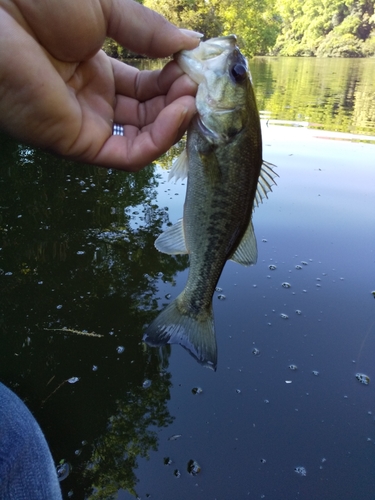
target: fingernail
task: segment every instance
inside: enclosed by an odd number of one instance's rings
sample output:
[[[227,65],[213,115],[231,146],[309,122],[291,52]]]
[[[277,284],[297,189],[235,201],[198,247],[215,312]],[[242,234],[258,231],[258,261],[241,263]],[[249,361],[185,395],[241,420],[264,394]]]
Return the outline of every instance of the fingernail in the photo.
[[[180,29],[181,32],[186,35],[192,38],[201,39],[204,35],[202,33],[186,29]]]

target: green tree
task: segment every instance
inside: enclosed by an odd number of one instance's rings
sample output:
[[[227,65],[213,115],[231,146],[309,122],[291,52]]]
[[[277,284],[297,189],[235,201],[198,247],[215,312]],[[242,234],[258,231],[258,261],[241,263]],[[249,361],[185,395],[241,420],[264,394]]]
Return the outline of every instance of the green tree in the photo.
[[[278,0],[277,8],[282,19],[282,28],[275,45],[274,52],[283,55],[292,56],[307,55],[360,57],[374,53],[375,20],[374,13],[374,0],[286,0]]]
[[[279,27],[280,19],[276,12],[273,0],[257,0],[256,2],[249,0],[145,0],[144,4],[148,7],[155,10],[165,16],[168,20],[177,25],[204,33],[206,39],[234,33],[238,36],[240,44],[246,55],[267,54],[275,43]]]

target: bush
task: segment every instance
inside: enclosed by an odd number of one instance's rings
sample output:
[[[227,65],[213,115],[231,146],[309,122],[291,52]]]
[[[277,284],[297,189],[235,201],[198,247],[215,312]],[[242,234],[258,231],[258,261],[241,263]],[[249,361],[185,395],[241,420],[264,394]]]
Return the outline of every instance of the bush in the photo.
[[[320,44],[317,49],[316,54],[319,57],[364,57],[364,43],[353,35],[351,34],[338,34],[331,32]]]

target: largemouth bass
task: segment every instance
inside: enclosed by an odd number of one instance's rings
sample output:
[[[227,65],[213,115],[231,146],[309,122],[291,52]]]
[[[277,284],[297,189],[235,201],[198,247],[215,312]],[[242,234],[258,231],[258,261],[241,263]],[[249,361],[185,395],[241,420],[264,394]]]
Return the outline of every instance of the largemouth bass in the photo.
[[[169,254],[189,254],[190,266],[187,284],[181,294],[158,315],[145,332],[144,340],[148,345],[180,344],[202,364],[217,370],[217,349],[212,304],[212,297],[226,261],[230,259],[246,266],[257,263],[257,246],[252,221],[253,209],[271,189],[274,179],[274,173],[270,165],[263,163],[260,121],[253,89],[246,59],[236,45],[236,36],[230,36],[214,38],[200,44],[195,50],[178,52],[176,59],[181,68],[198,84],[196,100],[197,113],[188,127],[186,148],[172,167],[170,178],[188,178],[183,218],[157,238],[155,245],[159,251]]]

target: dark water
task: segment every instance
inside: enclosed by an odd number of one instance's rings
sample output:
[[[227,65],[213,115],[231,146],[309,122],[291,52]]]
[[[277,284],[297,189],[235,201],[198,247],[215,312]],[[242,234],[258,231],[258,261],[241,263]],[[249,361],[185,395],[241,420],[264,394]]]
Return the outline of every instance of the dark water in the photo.
[[[184,288],[189,260],[157,253],[152,242],[168,222],[174,222],[181,216],[185,185],[167,183],[164,167],[170,165],[176,149],[136,175],[69,163],[1,136],[0,149],[0,379],[22,397],[38,419],[50,445],[56,464],[63,460],[71,465],[71,473],[61,484],[65,498],[128,499],[133,497],[169,500],[248,498],[373,500],[375,496],[375,395],[374,391],[375,315],[375,210],[375,145],[339,139],[348,137],[300,127],[275,127],[271,119],[306,121],[311,112],[299,117],[302,107],[270,106],[275,94],[292,96],[292,88],[286,86],[291,69],[282,69],[283,60],[259,61],[252,68],[261,110],[272,111],[268,128],[264,123],[264,158],[278,166],[278,185],[253,216],[259,251],[258,265],[247,269],[230,262],[224,269],[214,301],[219,356],[217,373],[203,368],[179,346],[159,350],[147,348],[141,342],[144,326]],[[320,116],[349,116],[346,128],[332,127],[343,132],[374,133],[374,121],[354,119],[356,109],[366,103],[370,117],[374,79],[362,80],[373,61],[352,61],[361,76],[352,101],[346,99],[351,83],[340,78],[341,90],[329,87],[327,74],[321,74],[322,95],[346,96],[335,115],[326,103]],[[315,74],[313,81],[294,90],[316,88],[316,61],[309,67],[286,59],[285,66],[295,64],[297,74]],[[195,460],[202,469],[195,477],[187,472],[189,460]],[[357,372],[370,376],[370,385],[363,385],[356,377]],[[294,100],[285,98],[285,103],[302,101],[299,91]],[[320,102],[313,93],[305,101]],[[343,61],[343,74],[347,72],[349,61]]]

